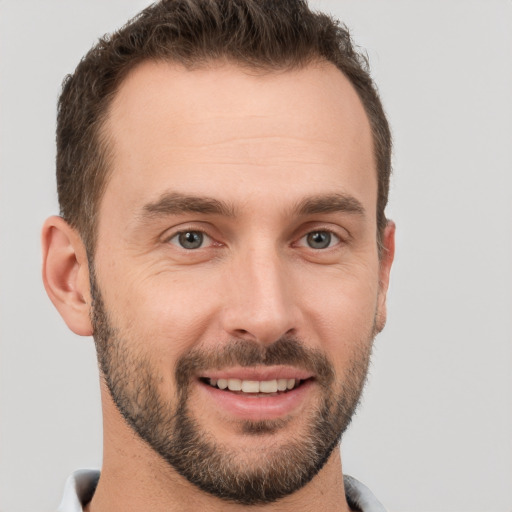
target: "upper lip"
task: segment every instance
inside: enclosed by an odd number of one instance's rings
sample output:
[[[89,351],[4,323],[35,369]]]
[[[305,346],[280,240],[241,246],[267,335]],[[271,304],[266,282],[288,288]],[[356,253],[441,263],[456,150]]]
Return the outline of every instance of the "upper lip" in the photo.
[[[233,367],[217,370],[210,370],[206,371],[200,375],[201,378],[212,379],[235,379],[255,381],[268,381],[280,379],[288,379],[305,380],[314,377],[312,372],[299,368],[287,366],[261,366],[257,367]]]

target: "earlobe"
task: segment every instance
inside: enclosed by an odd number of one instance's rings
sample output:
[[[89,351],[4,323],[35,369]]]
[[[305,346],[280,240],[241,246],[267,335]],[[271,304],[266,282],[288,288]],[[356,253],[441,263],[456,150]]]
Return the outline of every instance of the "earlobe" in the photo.
[[[380,332],[384,327],[387,315],[386,300],[391,268],[394,259],[395,249],[395,235],[396,227],[393,221],[388,221],[386,226],[382,235],[382,252],[380,260],[379,277],[379,293],[377,310],[376,327],[377,332]]]
[[[90,320],[90,309],[91,303],[87,254],[83,243],[77,232],[63,218],[56,216],[52,216],[44,223],[42,231],[42,242],[43,262],[42,275],[45,288],[49,297],[70,329],[77,334],[85,336],[91,335],[93,330]]]

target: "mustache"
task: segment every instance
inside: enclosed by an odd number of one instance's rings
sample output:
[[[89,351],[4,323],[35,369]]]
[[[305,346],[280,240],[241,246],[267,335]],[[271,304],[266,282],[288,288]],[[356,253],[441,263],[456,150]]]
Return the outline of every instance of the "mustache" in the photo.
[[[181,356],[177,361],[175,367],[175,378],[179,388],[186,388],[194,377],[206,370],[217,369],[236,366],[246,367],[288,365],[303,369],[314,374],[318,383],[327,388],[334,382],[335,376],[334,368],[324,353],[317,349],[306,346],[303,341],[295,337],[286,337],[277,340],[269,345],[265,345],[245,339],[233,339],[224,346],[210,350],[196,348]]]

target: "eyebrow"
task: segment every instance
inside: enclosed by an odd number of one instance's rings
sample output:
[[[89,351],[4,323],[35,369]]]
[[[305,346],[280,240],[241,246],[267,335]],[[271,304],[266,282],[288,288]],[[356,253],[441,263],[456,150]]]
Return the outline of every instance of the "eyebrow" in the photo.
[[[195,196],[176,193],[164,193],[160,198],[143,206],[143,217],[155,217],[188,213],[197,213],[213,215],[220,215],[230,217],[235,216],[235,210],[233,206],[223,201],[208,197]]]
[[[232,217],[236,217],[236,210],[234,206],[223,201],[210,197],[187,195],[179,193],[165,193],[156,200],[143,206],[143,218],[151,218],[169,215],[176,215],[190,213],[196,213]],[[323,213],[349,213],[365,216],[365,210],[361,202],[351,195],[337,193],[335,194],[321,195],[309,197],[298,202],[292,210],[296,214],[305,216]]]
[[[347,213],[356,214],[361,216],[365,216],[365,210],[361,202],[353,196],[345,194],[336,193],[332,194],[315,196],[307,198],[301,201],[296,205],[295,210],[299,215],[311,215],[323,213]]]

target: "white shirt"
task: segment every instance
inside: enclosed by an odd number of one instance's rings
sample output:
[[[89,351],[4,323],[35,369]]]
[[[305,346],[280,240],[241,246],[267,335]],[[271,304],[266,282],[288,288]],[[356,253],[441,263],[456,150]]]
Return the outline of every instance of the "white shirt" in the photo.
[[[65,486],[64,495],[57,512],[83,512],[83,506],[87,504],[92,498],[100,476],[99,470],[81,469],[73,473],[68,479]],[[344,475],[344,481],[346,496],[350,507],[361,512],[387,512],[383,506],[366,486],[351,476]]]

